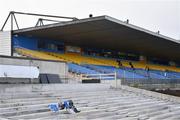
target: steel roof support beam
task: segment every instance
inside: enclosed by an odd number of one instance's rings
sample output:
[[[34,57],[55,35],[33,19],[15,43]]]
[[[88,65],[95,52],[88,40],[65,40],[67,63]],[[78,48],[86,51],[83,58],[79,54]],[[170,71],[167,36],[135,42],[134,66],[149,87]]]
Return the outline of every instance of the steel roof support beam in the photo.
[[[8,20],[11,15],[11,14],[10,12],[4,23],[1,29],[2,32]]]
[[[40,14],[30,13],[18,12],[12,11],[12,13],[19,14],[29,15],[36,16],[40,16],[47,17],[60,18],[70,19],[75,20],[79,20],[75,17],[70,17],[58,16],[50,15]]]
[[[17,29],[19,29],[19,24],[18,26],[17,20],[15,16],[15,14],[29,15],[34,16],[48,17],[57,18],[69,19],[74,20],[72,21],[79,20],[75,17],[67,17],[61,16],[49,15],[41,14],[29,13],[19,12],[11,11],[5,21],[1,29],[2,32],[4,28],[7,23],[7,22],[9,19],[10,17],[11,21],[11,30],[13,30],[14,24],[13,26],[13,21],[15,21]],[[43,19],[45,21],[60,22],[60,21],[53,20],[45,19],[40,18],[36,24],[37,27],[40,23],[40,26],[44,25],[43,23]]]

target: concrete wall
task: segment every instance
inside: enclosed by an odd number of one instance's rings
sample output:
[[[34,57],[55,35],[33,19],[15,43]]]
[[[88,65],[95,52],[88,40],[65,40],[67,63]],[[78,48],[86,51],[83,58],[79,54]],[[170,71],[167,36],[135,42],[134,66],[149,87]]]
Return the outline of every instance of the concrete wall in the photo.
[[[68,67],[66,63],[57,61],[48,61],[42,60],[32,59],[22,58],[14,57],[10,57],[0,56],[0,64],[7,65],[15,65],[30,66],[35,66],[39,68],[40,72],[40,74],[43,73],[53,74],[57,74],[62,78],[66,77],[68,73]]]
[[[110,87],[110,85],[106,84],[98,84],[94,83],[90,84],[0,84],[0,94],[15,93],[13,94],[22,93],[27,92],[25,93],[42,91],[44,92],[57,91],[61,92],[62,91],[80,91],[78,92],[87,91],[98,91],[100,90],[105,91],[109,89]]]
[[[118,88],[126,90],[132,92],[139,94],[141,94],[149,96],[160,99],[164,100],[169,101],[180,103],[180,97],[172,96],[173,95],[168,95],[160,93],[147,90],[143,89],[136,88],[122,85],[118,87]]]
[[[11,31],[4,31],[6,32],[2,31],[4,32],[0,31],[0,55],[4,55],[11,56],[11,51],[12,53],[11,48]]]
[[[82,93],[83,92],[103,91],[107,91],[110,88],[108,84],[0,84],[0,100],[5,99],[13,99],[17,98],[19,99],[24,95],[28,95],[28,97],[29,97],[35,94],[37,97],[41,95],[38,93],[42,93],[42,94],[47,96],[48,97],[52,95],[53,94],[63,94],[65,91],[65,93],[78,92]],[[59,97],[61,97],[60,95]]]
[[[141,89],[152,90],[159,89],[157,90],[171,89],[180,89],[180,84],[179,83],[175,84],[174,82],[174,84],[171,83],[167,84],[137,84],[139,85],[136,84],[132,85],[134,84],[128,86],[136,87]]]

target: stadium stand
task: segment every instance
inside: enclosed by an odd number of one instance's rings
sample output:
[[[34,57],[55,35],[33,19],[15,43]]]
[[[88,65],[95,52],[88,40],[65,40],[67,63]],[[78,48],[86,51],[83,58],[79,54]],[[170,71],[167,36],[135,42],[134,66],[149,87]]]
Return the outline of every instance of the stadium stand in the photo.
[[[69,70],[72,72],[79,74],[105,74],[112,73],[116,72],[118,78],[135,79],[179,79],[180,77],[180,73],[176,72],[167,71],[153,70],[149,70],[149,71],[142,69],[123,68],[116,68],[112,66],[106,66],[90,65],[83,65],[81,66],[76,64],[70,63],[69,66]]]
[[[115,66],[117,67],[118,65],[116,61],[112,59],[96,58],[97,57],[88,56],[84,56],[77,53],[68,53],[62,54],[58,53],[46,52],[50,55],[52,55],[64,60],[69,62],[73,62],[77,64],[87,64],[100,65],[111,66]]]
[[[49,55],[39,51],[36,51],[23,48],[16,48],[15,50],[20,54],[28,57],[41,59],[50,60],[64,61],[64,60],[54,56]]]
[[[100,72],[105,73],[112,73],[117,72],[117,77],[120,78],[134,78],[145,79],[145,77],[141,75],[139,75],[135,73],[132,71],[124,70],[126,69],[117,68],[109,66],[102,66],[88,65],[87,67],[91,69],[93,69]]]
[[[101,73],[94,70],[89,69],[85,67],[75,64],[71,63],[68,64],[69,68],[69,71],[72,72],[78,73],[81,74],[99,74]]]
[[[69,65],[70,71],[75,73],[82,74],[98,74],[117,72],[120,78],[124,77],[129,78],[146,79],[150,78],[159,79],[175,79],[179,78],[180,67],[178,67],[180,64],[179,48],[179,43],[175,40],[165,36],[158,35],[153,32],[134,26],[130,24],[125,25],[122,21],[113,18],[109,16],[98,16],[96,17],[88,18],[76,21],[67,22],[56,24],[52,24],[52,29],[48,28],[51,26],[45,26],[40,29],[35,28],[31,28],[21,29],[13,31],[13,34],[7,34],[12,37],[12,43],[11,49],[13,48],[11,56],[15,56],[20,54],[28,57],[49,60],[53,60],[62,61],[70,64]],[[99,33],[98,29],[102,29],[103,30]],[[162,44],[167,47],[161,47]],[[89,23],[94,24],[92,27]],[[78,35],[75,33],[82,33]],[[157,42],[157,38],[159,41]]]
[[[75,63],[81,65],[86,64],[95,65],[108,66],[112,66],[117,68],[119,67],[132,68],[132,65],[136,70],[135,72],[139,73],[144,72],[143,69],[144,71],[147,67],[149,70],[156,71],[171,71],[177,73],[175,72],[180,72],[180,68],[175,67],[173,66],[169,66],[154,64],[138,62],[139,61],[133,61],[121,60],[122,66],[119,66],[117,61],[116,60],[111,58],[107,58],[91,56],[87,56],[76,53],[60,53],[48,52],[38,51],[21,48],[16,48],[15,50],[19,53],[26,56],[36,58],[50,60],[56,60],[70,62]],[[161,75],[154,74],[153,72],[150,72],[151,76],[157,77],[157,78],[161,76]],[[147,76],[146,74],[145,76]],[[174,76],[176,76],[175,74]],[[144,73],[143,74],[144,76]],[[169,73],[168,74],[169,76]]]
[[[49,53],[49,54],[59,57],[59,58],[64,60],[66,61],[73,62],[79,64],[88,64],[97,65],[110,66],[119,67],[118,62],[117,63],[116,59],[108,58],[99,57],[89,56],[84,56],[77,53],[66,53],[64,54],[60,53],[62,54],[54,53]],[[128,61],[122,60],[121,62],[123,67],[131,67],[129,63],[131,62],[135,69],[136,68],[145,69],[147,66],[150,69],[155,70],[159,70],[163,71],[167,70],[171,71],[180,72],[180,69],[172,66],[166,66],[155,64],[144,63],[135,61]]]
[[[145,64],[147,63],[136,62],[132,62],[132,63],[135,68],[142,68],[143,69],[147,67],[150,69],[159,70],[163,71],[167,70],[172,71],[180,72],[180,69],[172,66],[166,66],[155,64],[147,64],[149,63]]]
[[[16,48],[16,51],[21,54],[30,57],[42,59],[51,60],[65,61],[69,63],[69,71],[74,73],[81,74],[93,74],[108,73],[112,73],[116,71],[118,73],[117,76],[119,78],[123,78],[146,79],[150,78],[157,79],[176,79],[180,78],[180,76],[178,72],[180,72],[180,69],[172,66],[165,66],[156,64],[152,64],[134,61],[129,61],[121,60],[122,66],[119,66],[117,61],[115,59],[99,57],[82,55],[78,53],[58,53],[52,52],[38,51],[21,48]]]
[[[169,88],[163,85],[165,82],[173,86],[173,89],[179,87],[180,79],[180,68],[176,67],[180,65],[179,42],[177,42],[173,39],[141,28],[107,16],[101,16],[97,17],[92,17],[84,19],[78,19],[74,18],[70,21],[47,25],[14,30],[8,33],[5,40],[0,40],[1,41],[8,41],[9,49],[5,52],[7,46],[1,50],[5,54],[11,57],[18,53],[26,57],[37,58],[40,66],[42,63],[42,59],[49,63],[51,59],[54,64],[45,65],[44,69],[48,69],[50,71],[45,72],[38,66],[35,67],[43,73],[39,74],[40,83],[62,83],[63,79],[69,83],[70,79],[75,81],[75,77],[77,77],[77,83],[85,81],[84,83],[99,83],[97,84],[88,84],[84,85],[80,84],[53,84],[48,85],[36,84],[23,85],[19,84],[9,85],[0,85],[0,119],[34,119],[38,120],[61,119],[104,119],[143,120],[149,119],[154,120],[163,120],[180,119],[180,99],[176,97],[156,93],[149,91],[128,87],[128,83],[135,83],[132,87],[141,87],[142,83],[144,82],[147,89],[152,89],[151,85],[158,83],[160,88],[164,91],[165,88]],[[50,112],[47,105],[50,103],[58,102],[67,99],[72,99],[81,112],[77,114],[67,114],[63,111],[57,114]],[[50,66],[60,66],[57,69],[53,67],[50,70]],[[28,64],[31,64],[33,59],[28,60]],[[57,73],[51,73],[53,69]],[[70,78],[68,74],[72,74],[72,77]],[[14,11],[10,13],[14,16]],[[103,79],[103,74],[107,76]],[[127,81],[127,85],[122,83]],[[137,80],[141,84],[136,84]],[[6,76],[8,74],[1,72]],[[97,82],[93,82],[92,80],[97,80]],[[63,73],[62,78],[60,73]],[[160,85],[164,86],[162,89]],[[61,65],[57,63],[63,63]],[[149,86],[146,86],[148,82]],[[13,23],[13,18],[11,24]]]
[[[166,75],[170,78],[175,78],[176,79],[180,78],[180,73],[176,72],[167,72]]]
[[[119,67],[118,63],[115,59],[109,58],[98,57],[90,56],[84,56],[77,53],[64,53],[66,54],[58,53],[53,53],[48,52],[48,54],[58,57],[61,59],[62,59],[69,62],[73,62],[77,64],[88,64],[97,65],[110,66]],[[135,69],[136,68],[144,69],[148,67],[150,69],[155,70],[159,70],[163,71],[167,70],[171,71],[180,72],[180,69],[172,66],[166,66],[155,64],[151,64],[134,61],[129,61],[122,60],[121,62],[123,67],[129,67],[129,68],[131,67],[129,63],[130,62],[131,62]]]

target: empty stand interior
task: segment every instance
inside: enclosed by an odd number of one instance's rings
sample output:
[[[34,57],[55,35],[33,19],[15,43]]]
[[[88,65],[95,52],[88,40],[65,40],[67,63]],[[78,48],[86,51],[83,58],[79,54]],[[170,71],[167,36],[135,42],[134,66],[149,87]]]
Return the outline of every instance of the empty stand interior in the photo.
[[[72,62],[80,65],[81,64],[88,64],[97,65],[110,66],[119,67],[118,62],[117,63],[116,59],[106,58],[102,58],[91,56],[82,55],[77,53],[58,53],[50,52],[38,51],[26,49],[18,48],[16,48],[16,51],[19,53],[28,57],[38,58],[40,59],[53,60],[57,60],[69,62]],[[122,66],[125,67],[131,67],[131,65],[129,63],[131,62],[134,68],[138,68],[143,69],[148,68],[153,70],[157,70],[166,71],[164,70],[180,72],[180,68],[179,68],[172,66],[167,66],[155,64],[150,64],[134,61],[129,61],[121,60]]]
[[[180,76],[178,72],[180,72],[180,68],[175,67],[171,66],[167,66],[154,64],[150,64],[134,61],[129,61],[121,60],[121,64],[120,66],[116,59],[110,58],[96,57],[92,56],[82,55],[78,53],[58,53],[52,52],[38,51],[20,48],[16,48],[16,51],[20,54],[25,56],[30,57],[41,59],[52,60],[64,61],[69,63],[69,71],[72,72],[82,74],[93,74],[110,73],[117,72],[119,78],[123,78],[124,77],[129,78],[146,79],[144,78],[164,79],[176,79]]]

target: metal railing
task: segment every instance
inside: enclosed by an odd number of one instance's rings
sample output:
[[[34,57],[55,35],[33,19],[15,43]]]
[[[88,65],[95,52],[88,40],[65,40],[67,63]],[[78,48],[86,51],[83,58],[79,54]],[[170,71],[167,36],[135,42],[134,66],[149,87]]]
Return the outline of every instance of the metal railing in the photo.
[[[88,79],[86,80],[90,79],[94,79],[105,80],[116,80],[117,78],[116,71],[115,73],[101,74],[82,74],[81,77],[81,81],[83,79],[84,80]]]

